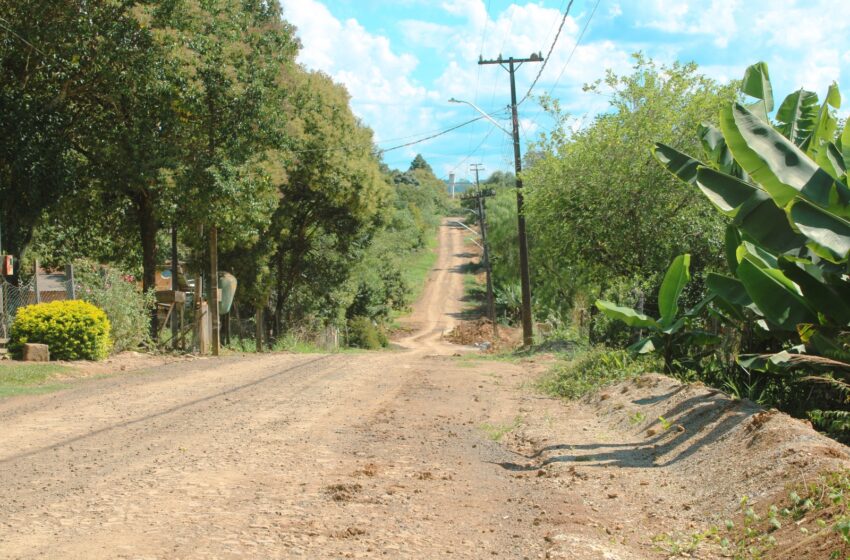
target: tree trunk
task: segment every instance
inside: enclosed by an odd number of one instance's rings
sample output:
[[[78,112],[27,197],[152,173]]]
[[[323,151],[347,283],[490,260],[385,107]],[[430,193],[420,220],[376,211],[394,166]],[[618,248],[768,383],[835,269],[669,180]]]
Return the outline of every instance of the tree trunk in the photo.
[[[156,277],[156,240],[158,229],[152,201],[147,192],[140,192],[137,197],[136,202],[142,247],[143,265],[143,291],[155,289]],[[156,341],[158,332],[158,321],[156,309],[154,309],[151,319],[151,336]]]
[[[283,286],[284,282],[283,278],[284,268],[284,260],[282,251],[278,251],[276,257],[277,272],[276,276],[275,311],[275,333],[276,337],[280,337],[282,333],[284,299],[283,290]]]

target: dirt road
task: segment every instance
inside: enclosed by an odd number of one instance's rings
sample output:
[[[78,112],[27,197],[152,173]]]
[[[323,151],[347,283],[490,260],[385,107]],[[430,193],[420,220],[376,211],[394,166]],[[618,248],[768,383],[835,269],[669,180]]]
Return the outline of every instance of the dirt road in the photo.
[[[396,351],[326,355],[273,355],[204,360],[83,382],[60,393],[9,399],[0,403],[0,558],[525,558],[630,559],[667,557],[653,546],[652,537],[664,531],[687,531],[704,523],[709,512],[728,508],[742,489],[732,486],[718,494],[694,485],[693,453],[674,462],[693,446],[665,448],[597,403],[568,405],[541,395],[530,386],[544,365],[530,361],[514,364],[453,358],[458,348],[440,341],[462,307],[462,276],[456,268],[466,261],[460,229],[441,227],[439,262],[410,321],[416,327]],[[653,386],[660,396],[672,391],[660,380]]]

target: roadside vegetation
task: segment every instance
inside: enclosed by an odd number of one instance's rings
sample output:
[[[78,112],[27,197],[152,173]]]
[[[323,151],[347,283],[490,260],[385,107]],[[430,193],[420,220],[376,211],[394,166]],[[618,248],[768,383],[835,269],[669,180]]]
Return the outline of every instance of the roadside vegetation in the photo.
[[[230,0],[127,3],[49,3],[0,1],[5,26],[16,32],[3,34],[0,60],[0,214],[5,252],[17,256],[13,284],[29,275],[36,258],[48,270],[85,260],[80,280],[86,287],[82,297],[108,312],[116,351],[151,346],[151,295],[157,269],[169,259],[170,229],[177,228],[179,258],[192,276],[209,270],[209,234],[216,227],[220,267],[238,278],[233,314],[235,338],[247,336],[256,310],[264,310],[271,345],[285,346],[295,332],[301,341],[332,326],[344,334],[369,322],[380,335],[393,314],[409,306],[426,270],[437,224],[448,206],[445,188],[421,155],[403,172],[384,166],[370,130],[352,113],[347,90],[322,73],[309,71],[295,62],[301,45],[277,2],[235,2]],[[95,273],[91,263],[108,266],[106,276]],[[132,305],[123,311],[115,304],[123,299]]]
[[[542,136],[527,157],[525,179],[535,318],[546,326],[547,339],[560,339],[569,350],[544,385],[550,391],[571,398],[647,370],[658,370],[686,381],[698,381],[812,421],[815,426],[843,442],[850,438],[850,311],[850,287],[846,274],[850,244],[850,190],[847,186],[850,134],[836,116],[841,100],[835,84],[823,96],[800,89],[776,103],[765,62],[749,67],[741,81],[722,85],[702,75],[694,64],[659,65],[638,54],[631,75],[613,75],[585,88],[610,97],[610,109],[576,130],[554,100],[543,100],[561,126]],[[519,295],[514,202],[507,184],[498,191],[489,216],[496,287],[503,321],[517,321]]]

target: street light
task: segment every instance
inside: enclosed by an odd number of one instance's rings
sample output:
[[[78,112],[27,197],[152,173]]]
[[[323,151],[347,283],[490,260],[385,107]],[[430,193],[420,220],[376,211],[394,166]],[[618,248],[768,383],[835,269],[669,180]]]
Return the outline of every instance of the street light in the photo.
[[[468,101],[456,99],[457,98],[450,98],[448,101],[451,103],[455,103],[466,104],[470,106],[478,112],[484,117],[504,132],[510,136],[512,136],[512,132],[505,128],[488,114],[476,105]]]

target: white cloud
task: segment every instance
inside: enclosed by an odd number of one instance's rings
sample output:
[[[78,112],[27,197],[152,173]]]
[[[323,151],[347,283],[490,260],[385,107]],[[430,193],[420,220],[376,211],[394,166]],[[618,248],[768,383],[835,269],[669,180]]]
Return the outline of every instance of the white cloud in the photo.
[[[413,80],[412,74],[419,62],[414,55],[394,51],[388,38],[370,33],[355,19],[340,21],[333,16],[323,3],[317,0],[283,0],[284,17],[297,27],[297,33],[304,46],[297,60],[306,67],[324,71],[335,80],[345,85],[351,94],[353,111],[375,130],[377,142],[383,138],[396,137],[399,129],[417,128],[432,122],[427,109],[409,110],[433,98],[434,94]]]

